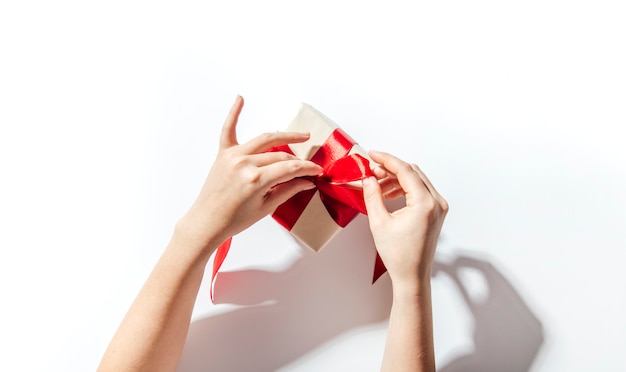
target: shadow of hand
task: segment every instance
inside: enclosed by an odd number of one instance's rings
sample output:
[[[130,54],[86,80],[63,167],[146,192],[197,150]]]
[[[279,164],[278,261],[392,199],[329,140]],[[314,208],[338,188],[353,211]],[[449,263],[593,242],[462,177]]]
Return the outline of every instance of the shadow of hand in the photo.
[[[388,276],[384,276],[374,285],[370,284],[376,252],[365,216],[359,216],[325,248],[319,254],[304,249],[306,253],[287,270],[280,272],[249,270],[221,273],[215,285],[215,302],[243,305],[253,305],[222,314],[200,319],[192,323],[178,371],[203,371],[208,370],[231,371],[274,371],[343,332],[355,327],[387,319],[391,304],[391,290]]]
[[[474,352],[460,357],[442,367],[439,371],[446,372],[463,371],[467,372],[510,371],[529,371],[544,341],[543,327],[536,315],[532,312],[512,285],[492,263],[467,256],[458,256],[451,265],[436,261],[433,265],[433,275],[444,273],[450,276],[457,286],[474,319]],[[465,270],[471,270],[482,277],[487,288],[480,300],[471,294],[470,289],[462,274]]]

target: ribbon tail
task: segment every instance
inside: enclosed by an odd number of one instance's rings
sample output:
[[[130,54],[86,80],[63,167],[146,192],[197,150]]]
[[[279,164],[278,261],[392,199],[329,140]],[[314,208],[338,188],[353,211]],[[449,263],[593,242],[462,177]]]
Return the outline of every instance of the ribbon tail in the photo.
[[[214,286],[216,277],[219,270],[227,255],[231,245],[232,237],[227,238],[218,248],[215,254],[213,265],[211,280],[210,291],[210,297],[213,304],[214,302]]]
[[[387,270],[379,254],[377,253],[375,262],[374,269],[372,284],[374,284]]]

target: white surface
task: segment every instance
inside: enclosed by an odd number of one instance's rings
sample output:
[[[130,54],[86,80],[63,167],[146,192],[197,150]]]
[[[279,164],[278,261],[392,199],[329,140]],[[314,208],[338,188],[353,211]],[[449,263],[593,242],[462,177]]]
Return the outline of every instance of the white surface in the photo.
[[[185,2],[3,2],[0,7],[0,284],[4,304],[0,313],[1,371],[93,371],[113,332],[169,238],[174,223],[192,202],[213,159],[220,126],[237,92],[247,99],[239,130],[242,141],[262,132],[284,128],[299,101],[309,102],[343,127],[365,147],[387,150],[419,164],[451,205],[437,260],[445,265],[458,256],[472,256],[489,263],[513,286],[489,291],[479,285],[471,293],[517,293],[542,325],[543,338],[533,371],[614,371],[626,364],[622,349],[626,341],[624,272],[626,160],[622,127],[626,124],[625,9],[621,1],[513,1],[384,2],[355,1]],[[387,281],[372,287],[357,280],[370,269],[347,264],[353,260],[368,265],[372,246],[363,239],[364,251],[348,242],[349,251],[329,250],[314,256],[302,250],[269,219],[236,239],[230,268],[269,270],[279,274],[261,308],[232,305],[211,306],[204,287],[193,319],[229,319],[272,314],[256,335],[235,326],[228,328],[238,338],[296,347],[257,355],[260,364],[285,371],[328,370],[377,370],[384,342]],[[437,359],[441,368],[464,353],[488,358],[490,345],[505,348],[524,335],[496,336],[485,332],[487,342],[475,347],[472,326],[488,330],[498,322],[476,323],[450,277],[440,273],[433,281]],[[284,316],[304,302],[316,300],[286,328]],[[354,242],[366,229],[357,227],[337,238]],[[506,300],[491,319],[510,319]],[[525,359],[514,351],[499,349],[512,362]],[[265,333],[272,325],[283,331],[280,335]],[[285,285],[285,274],[300,276]],[[316,282],[321,267],[327,279]],[[221,359],[243,358],[225,353]],[[203,333],[210,342],[215,333]]]

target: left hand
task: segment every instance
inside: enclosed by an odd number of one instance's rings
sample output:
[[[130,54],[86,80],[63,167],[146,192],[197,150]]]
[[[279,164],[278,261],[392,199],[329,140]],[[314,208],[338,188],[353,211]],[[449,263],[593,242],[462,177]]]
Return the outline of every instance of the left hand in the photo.
[[[274,210],[278,206],[297,193],[314,187],[313,182],[299,177],[319,175],[323,170],[320,166],[310,161],[302,160],[284,152],[265,152],[272,147],[293,143],[303,142],[309,139],[309,133],[285,132],[265,133],[243,144],[238,143],[236,135],[236,125],[243,106],[243,98],[238,96],[223,126],[217,157],[197,198],[185,216],[178,222],[190,236],[205,249],[211,249],[215,245],[245,229]]]

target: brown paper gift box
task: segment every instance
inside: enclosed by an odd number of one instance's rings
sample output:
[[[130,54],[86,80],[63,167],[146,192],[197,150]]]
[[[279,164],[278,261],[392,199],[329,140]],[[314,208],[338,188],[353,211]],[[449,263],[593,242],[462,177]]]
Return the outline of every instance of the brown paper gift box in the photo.
[[[320,198],[317,190],[294,224],[290,228],[280,221],[274,212],[273,217],[286,228],[302,243],[314,251],[319,251],[331,241],[342,229],[332,218]],[[337,129],[345,134],[336,123],[310,105],[302,103],[299,111],[286,130],[298,132],[310,132],[310,138],[307,142],[292,144],[288,146],[296,157],[302,159],[311,160],[315,154]],[[356,153],[368,159],[367,152],[346,134],[352,145],[347,155]],[[360,188],[362,184],[358,181],[351,185]],[[375,165],[370,159],[370,164]]]

